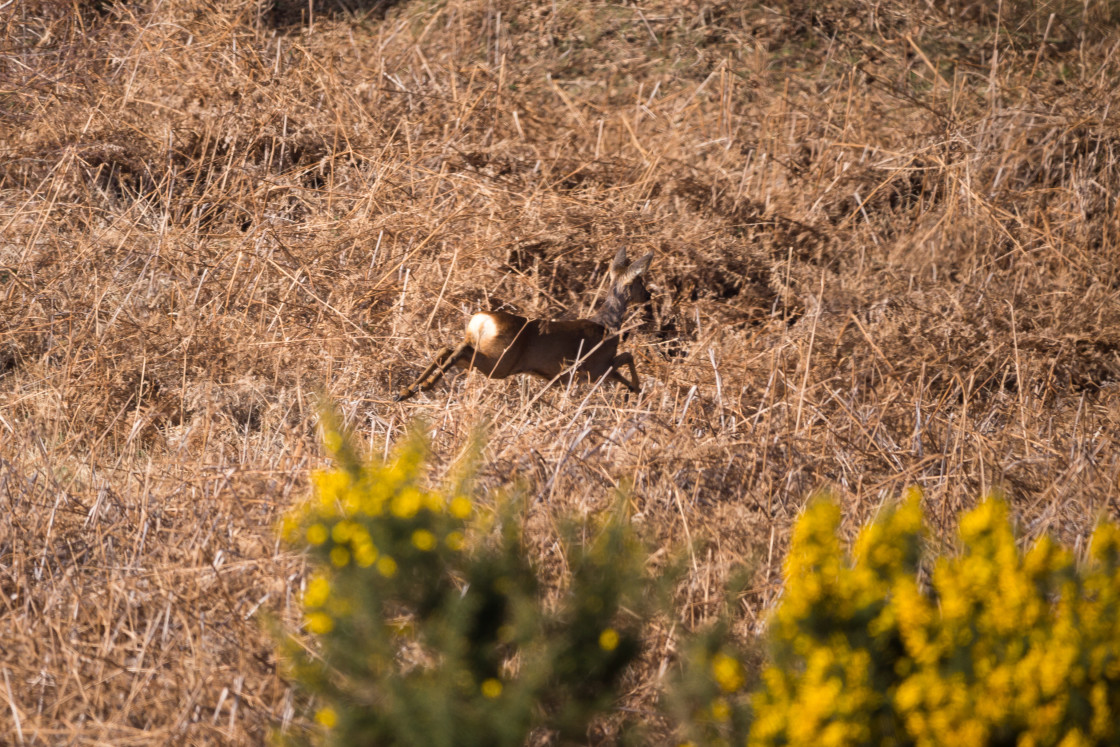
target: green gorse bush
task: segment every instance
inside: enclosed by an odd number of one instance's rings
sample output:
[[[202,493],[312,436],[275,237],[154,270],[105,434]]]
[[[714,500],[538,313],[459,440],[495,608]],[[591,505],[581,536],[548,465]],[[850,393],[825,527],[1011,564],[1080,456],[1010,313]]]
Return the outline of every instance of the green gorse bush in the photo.
[[[506,513],[483,514],[471,497],[451,487],[432,491],[419,485],[425,450],[423,437],[414,434],[386,463],[360,464],[337,429],[328,425],[325,438],[340,466],[313,474],[315,497],[286,516],[281,533],[294,546],[307,548],[318,571],[308,580],[303,598],[306,628],[319,643],[312,653],[290,637],[284,647],[292,676],[318,703],[315,719],[323,729],[311,739],[337,745],[521,745],[534,729],[570,741],[585,741],[588,725],[615,700],[620,677],[639,652],[639,630],[649,598],[650,583],[643,569],[644,553],[619,516],[606,521],[587,543],[569,543],[567,586],[556,605],[544,606],[539,576],[528,560],[517,522]]]

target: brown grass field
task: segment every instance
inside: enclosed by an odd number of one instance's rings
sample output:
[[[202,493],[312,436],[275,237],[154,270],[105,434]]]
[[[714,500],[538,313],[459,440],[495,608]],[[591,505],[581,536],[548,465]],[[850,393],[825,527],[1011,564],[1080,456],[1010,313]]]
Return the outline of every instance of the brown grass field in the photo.
[[[480,474],[485,489],[523,485],[530,550],[544,569],[561,567],[555,519],[608,508],[616,485],[632,484],[632,515],[661,557],[687,547],[678,625],[697,625],[718,609],[723,581],[744,563],[754,572],[737,605],[739,636],[756,636],[779,592],[790,526],[813,491],[830,490],[842,503],[849,536],[912,483],[924,488],[935,547],[950,545],[956,513],[992,489],[1006,492],[1025,543],[1047,532],[1078,550],[1101,515],[1120,516],[1120,98],[1120,7],[1113,0],[830,0],[821,3],[418,0],[399,2],[14,0],[0,14],[0,744],[44,745],[257,744],[302,718],[298,698],[279,672],[263,616],[295,624],[305,561],[277,543],[277,518],[307,494],[309,469],[326,464],[315,430],[317,396],[327,392],[368,451],[383,455],[418,417],[431,428],[433,480],[443,475],[480,425],[489,428]],[[644,388],[636,397],[613,385],[545,388],[540,380],[459,374],[403,405],[390,399],[443,346],[458,340],[469,313],[497,306],[555,319],[585,315],[604,294],[607,262],[619,246],[656,254],[648,277],[653,297],[621,348],[635,353]],[[648,708],[674,649],[669,628],[629,680],[628,707]]]

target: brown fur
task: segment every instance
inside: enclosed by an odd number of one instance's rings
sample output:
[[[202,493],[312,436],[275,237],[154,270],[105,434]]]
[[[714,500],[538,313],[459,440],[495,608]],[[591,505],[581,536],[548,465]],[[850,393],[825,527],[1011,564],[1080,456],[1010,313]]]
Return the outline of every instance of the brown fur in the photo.
[[[457,347],[444,348],[414,382],[397,394],[394,401],[402,401],[430,388],[454,365],[478,370],[489,378],[502,379],[514,374],[527,373],[549,380],[568,381],[574,376],[583,380],[597,380],[605,375],[636,392],[641,388],[633,357],[628,353],[618,354],[619,336],[615,327],[622,323],[628,303],[633,299],[645,301],[649,297],[641,277],[648,267],[652,253],[631,264],[627,263],[625,249],[620,249],[610,267],[612,286],[598,313],[591,319],[556,321],[532,319],[500,311],[476,313],[468,322],[464,339]],[[626,365],[630,374],[629,380],[619,372]]]

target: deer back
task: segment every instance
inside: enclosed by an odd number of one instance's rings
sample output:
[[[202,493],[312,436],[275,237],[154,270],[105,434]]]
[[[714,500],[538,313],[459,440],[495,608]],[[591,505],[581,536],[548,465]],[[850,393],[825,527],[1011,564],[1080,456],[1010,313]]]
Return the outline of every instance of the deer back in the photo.
[[[524,370],[546,378],[552,378],[579,361],[578,370],[596,378],[606,372],[617,351],[618,339],[600,324],[589,319],[555,321],[535,320],[530,322],[532,334],[528,337],[519,364]]]

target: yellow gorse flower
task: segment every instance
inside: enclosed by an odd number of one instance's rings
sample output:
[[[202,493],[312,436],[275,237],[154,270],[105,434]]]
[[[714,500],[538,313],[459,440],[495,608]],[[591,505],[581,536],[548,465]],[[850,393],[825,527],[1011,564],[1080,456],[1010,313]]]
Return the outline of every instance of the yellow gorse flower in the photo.
[[[716,698],[711,704],[709,708],[712,717],[715,721],[723,723],[729,721],[731,716],[731,707],[725,698]]]
[[[412,545],[419,550],[426,552],[432,550],[436,544],[436,540],[435,536],[431,531],[424,529],[417,529],[412,533],[411,540]]]
[[[308,614],[306,618],[307,628],[312,634],[321,635],[331,632],[334,628],[334,619],[326,612],[317,611]]]
[[[322,523],[316,523],[309,526],[306,532],[307,540],[311,545],[321,545],[326,542],[330,535],[329,530]]]
[[[423,504],[423,495],[417,490],[413,488],[407,488],[391,500],[390,509],[391,513],[398,518],[407,519],[411,518],[417,514]]]
[[[367,568],[373,564],[378,558],[378,551],[371,542],[364,542],[356,545],[354,551],[354,560],[357,565],[362,568]]]
[[[456,496],[450,501],[449,510],[450,515],[458,519],[465,519],[469,517],[472,511],[472,503],[469,498],[462,496]]]
[[[351,554],[347,548],[339,546],[336,546],[330,550],[330,558],[332,565],[338,568],[346,566],[350,561]]]
[[[397,563],[392,557],[386,556],[382,556],[377,562],[377,569],[380,574],[386,578],[390,578],[396,574],[398,567]]]
[[[349,541],[359,527],[356,523],[348,520],[343,520],[336,523],[331,530],[331,539],[336,543],[343,544]]]
[[[326,602],[330,593],[330,583],[328,579],[322,576],[314,576],[308,583],[303,599],[305,607],[322,607]]]
[[[493,699],[497,698],[501,695],[503,688],[502,684],[498,679],[490,678],[483,681],[481,685],[481,691],[484,696],[489,699]]]
[[[733,693],[742,688],[745,683],[745,675],[742,665],[738,659],[723,653],[718,653],[713,658],[711,664],[711,671],[714,679],[722,691],[726,693]]]
[[[336,726],[338,719],[336,711],[332,708],[327,706],[317,710],[315,714],[315,721],[326,728],[331,729]]]

